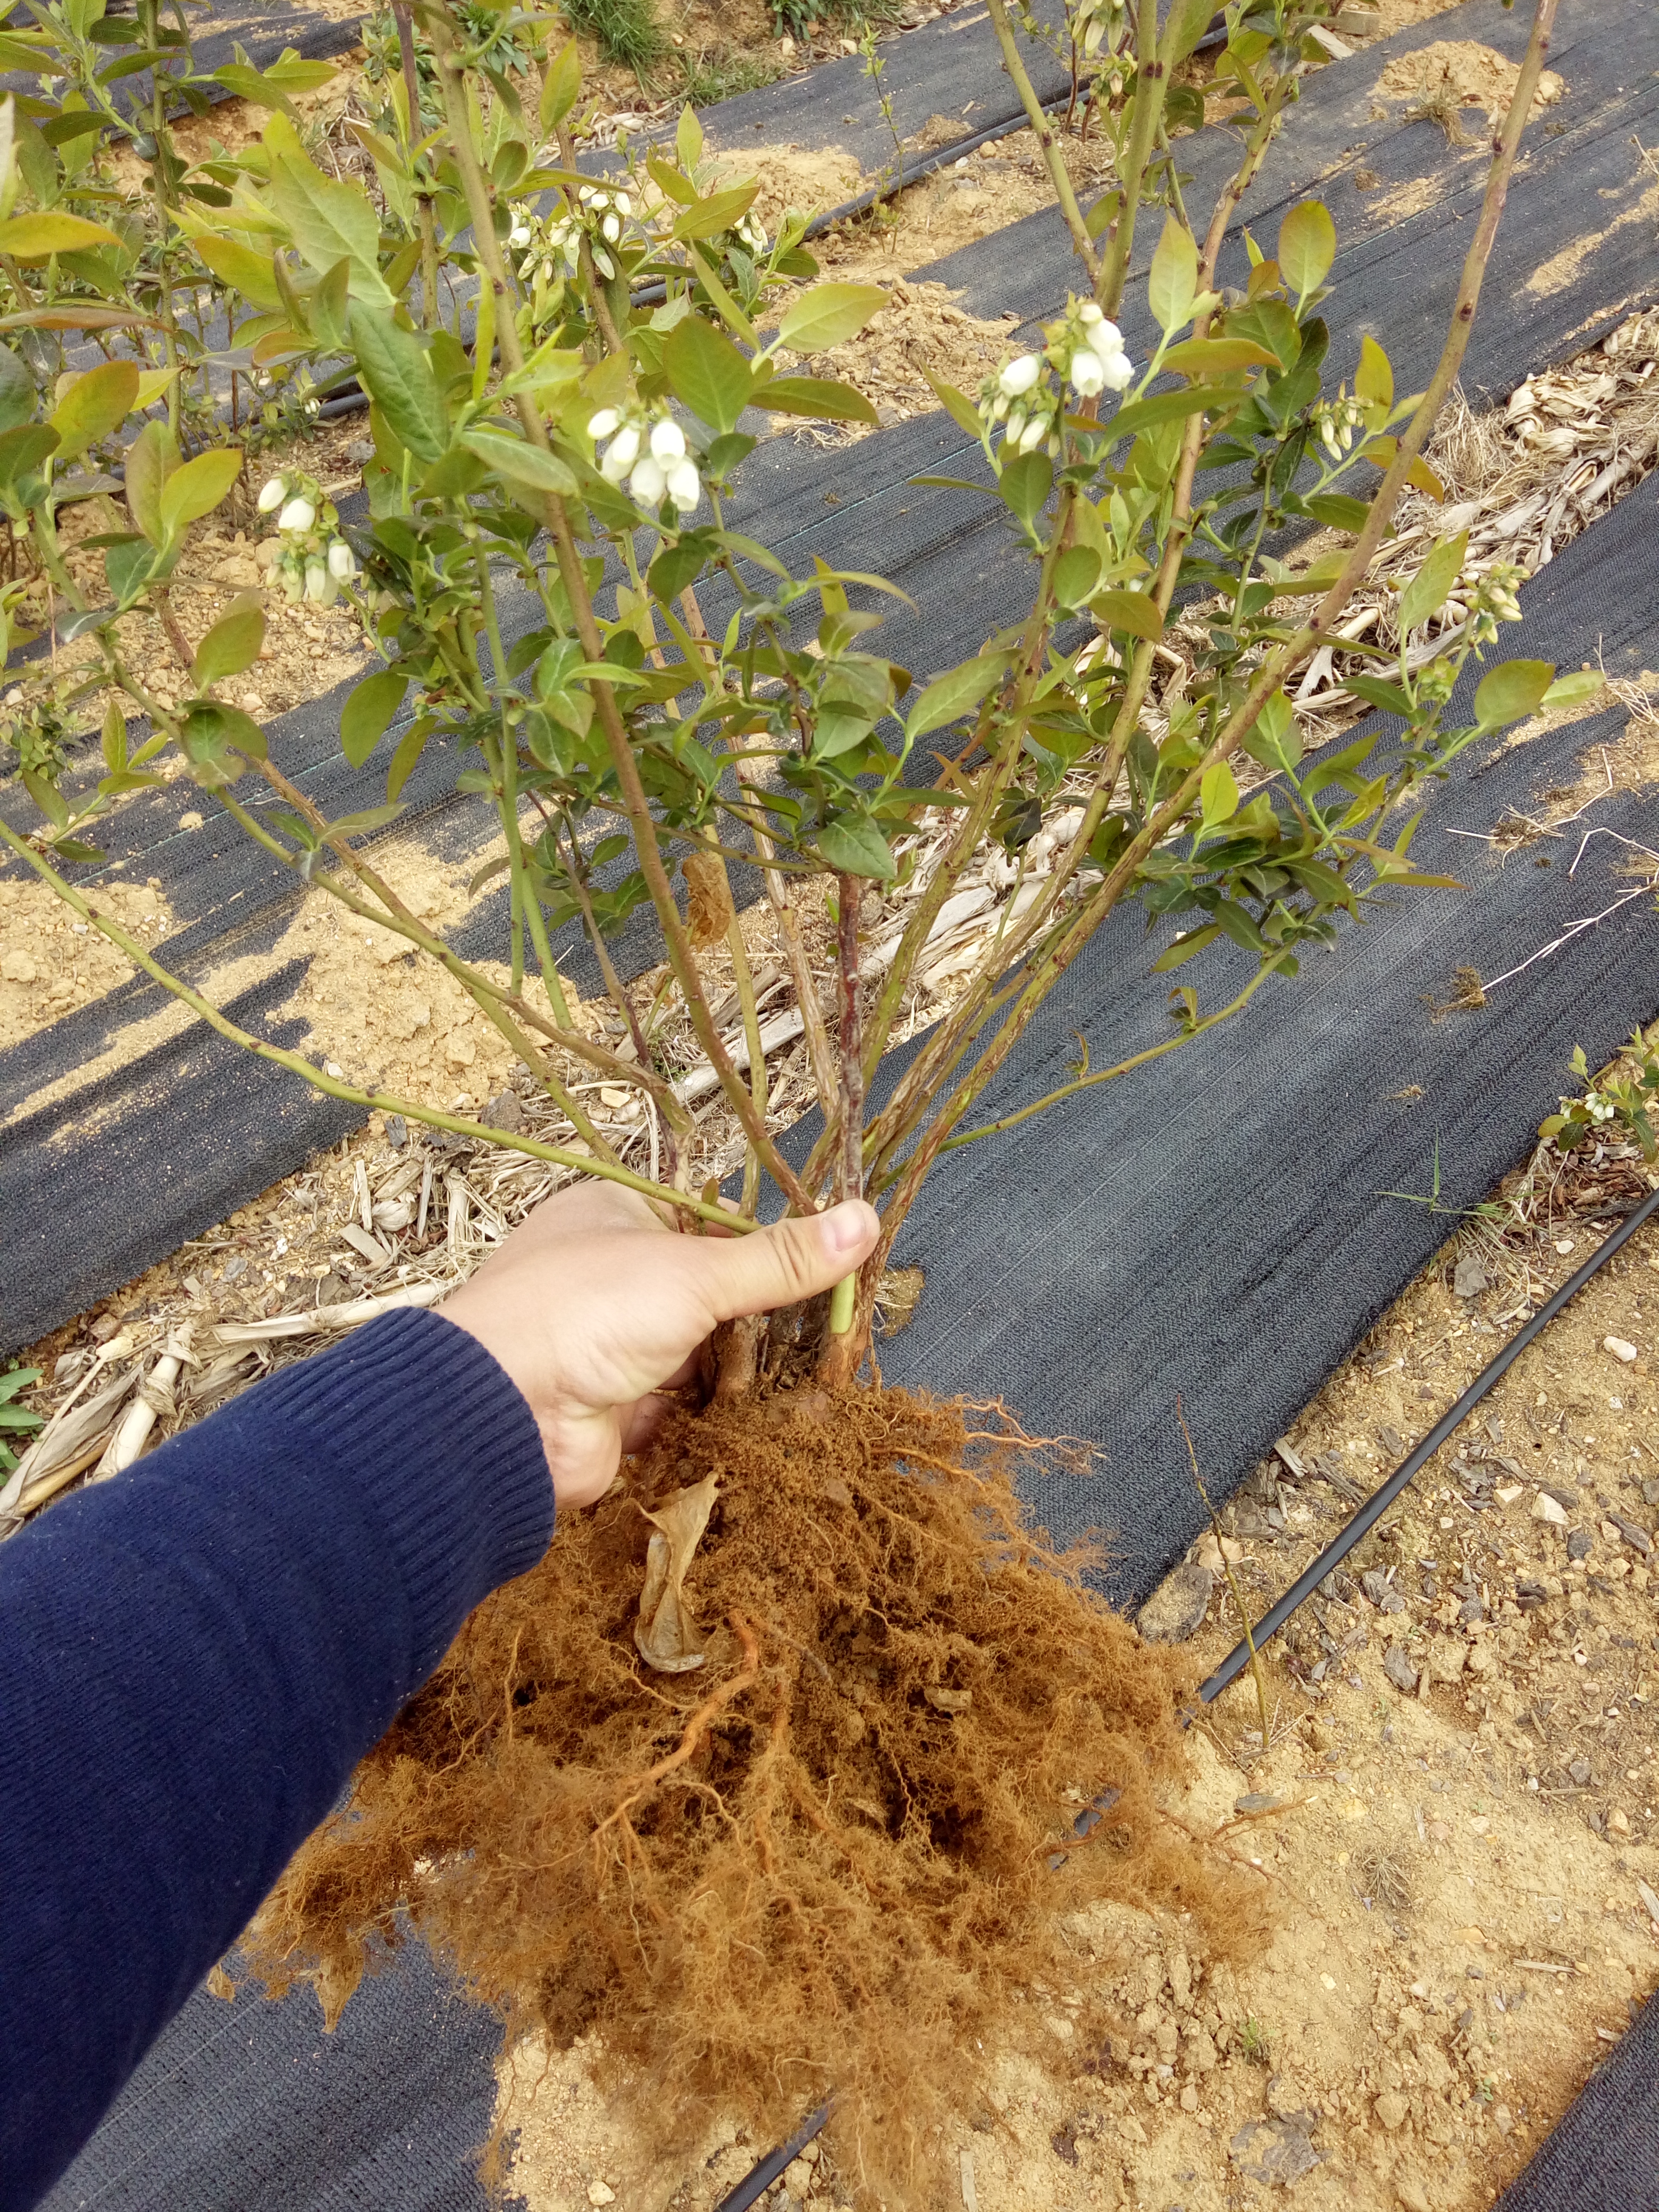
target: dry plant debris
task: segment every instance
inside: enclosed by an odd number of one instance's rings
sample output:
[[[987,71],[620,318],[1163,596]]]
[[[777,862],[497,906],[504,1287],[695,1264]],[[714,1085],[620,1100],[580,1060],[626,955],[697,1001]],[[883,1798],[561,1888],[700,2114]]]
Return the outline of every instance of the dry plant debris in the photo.
[[[1376,90],[1381,96],[1390,100],[1413,100],[1431,119],[1454,116],[1461,108],[1478,111],[1494,121],[1508,112],[1519,73],[1516,66],[1491,48],[1473,40],[1438,40],[1389,61],[1377,77]],[[1565,89],[1562,78],[1548,70],[1540,76],[1534,106],[1549,106],[1559,101]]]

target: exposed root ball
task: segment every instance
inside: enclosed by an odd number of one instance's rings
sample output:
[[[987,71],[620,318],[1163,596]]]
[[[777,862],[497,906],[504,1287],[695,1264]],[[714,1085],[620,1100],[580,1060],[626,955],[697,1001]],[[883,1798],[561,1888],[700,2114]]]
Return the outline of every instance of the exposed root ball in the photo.
[[[1059,1912],[1096,1895],[1188,1909],[1226,1949],[1261,1908],[1155,1809],[1152,1785],[1180,1757],[1172,1705],[1181,1662],[1147,1646],[1079,1581],[1089,1554],[1054,1555],[1033,1532],[1008,1479],[1006,1446],[965,1434],[961,1411],[891,1391],[781,1395],[677,1417],[624,1487],[562,1527],[546,1560],[476,1611],[440,1671],[362,1767],[351,1806],[299,1852],[251,1938],[256,1964],[275,1988],[307,1972],[335,2014],[381,1942],[397,1942],[403,1911],[508,2024],[562,2045],[592,2030],[658,2155],[695,2142],[719,2113],[774,2140],[834,2090],[842,2171],[894,2204],[919,2202],[928,2130],[945,2110],[960,2110],[1007,2039],[1011,1990],[1074,1973],[1054,1931]],[[646,1671],[633,1641],[653,1505],[716,1470],[721,1492],[687,1586],[709,1645],[705,1666],[678,1675]],[[1084,1842],[1073,1832],[1079,1807],[1108,1787],[1121,1793]]]

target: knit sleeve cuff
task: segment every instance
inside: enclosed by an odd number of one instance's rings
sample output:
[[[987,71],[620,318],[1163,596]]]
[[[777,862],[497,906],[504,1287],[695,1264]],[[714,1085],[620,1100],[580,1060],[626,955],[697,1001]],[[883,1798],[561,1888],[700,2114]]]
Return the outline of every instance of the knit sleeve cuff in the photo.
[[[405,1308],[385,1315],[327,1352],[279,1373],[261,1391],[261,1415],[300,1428],[356,1487],[379,1519],[411,1608],[413,1680],[422,1680],[441,1657],[467,1614],[490,1590],[535,1565],[548,1547],[554,1524],[553,1486],[538,1426],[526,1401],[491,1354],[473,1336],[434,1312]]]

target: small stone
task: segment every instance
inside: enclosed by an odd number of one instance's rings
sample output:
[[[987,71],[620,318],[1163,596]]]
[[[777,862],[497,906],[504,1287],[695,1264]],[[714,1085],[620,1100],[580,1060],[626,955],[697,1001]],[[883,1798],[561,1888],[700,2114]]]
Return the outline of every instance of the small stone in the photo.
[[[1630,1825],[1628,1818],[1621,1810],[1615,1810],[1608,1814],[1607,1826],[1610,1832],[1621,1836],[1627,1836],[1630,1832]]]
[[[1188,2082],[1182,2090],[1180,2099],[1181,2108],[1186,2112],[1192,2113],[1197,2112],[1200,2101],[1198,2091],[1194,2084]]]
[[[1397,2131],[1406,2122],[1409,2110],[1406,2098],[1398,2092],[1385,2092],[1375,2100],[1373,2110],[1380,2124],[1390,2132]]]
[[[1513,1504],[1522,1493],[1523,1486],[1518,1483],[1498,1486],[1495,1493],[1498,1500],[1506,1506]]]
[[[511,1132],[521,1129],[524,1119],[523,1107],[516,1094],[510,1090],[504,1090],[500,1095],[489,1102],[483,1117],[486,1124]]]
[[[1580,1787],[1588,1786],[1591,1780],[1592,1770],[1590,1764],[1588,1760],[1581,1757],[1571,1762],[1568,1768],[1570,1777],[1575,1784]]]
[[[1368,1599],[1375,1606],[1381,1607],[1389,1593],[1390,1587],[1386,1573],[1381,1569],[1372,1569],[1363,1573],[1360,1577],[1361,1587]]]
[[[1150,1596],[1137,1616],[1137,1626],[1146,1640],[1179,1643],[1189,1639],[1204,1623],[1214,1589],[1214,1577],[1208,1566],[1199,1561],[1188,1561],[1176,1567]]]
[[[0,979],[20,983],[29,983],[37,980],[39,972],[36,963],[28,953],[19,950],[11,950],[0,956]]]
[[[1566,1511],[1556,1499],[1546,1492],[1540,1492],[1535,1498],[1531,1511],[1531,1516],[1534,1520],[1553,1526],[1562,1527],[1566,1525],[1568,1516]]]
[[[1242,1816],[1252,1816],[1264,1814],[1278,1808],[1285,1801],[1280,1794],[1252,1792],[1242,1796],[1236,1800],[1236,1814]]]
[[[372,439],[363,439],[352,441],[347,447],[345,456],[348,461],[362,465],[375,459],[376,449]]]
[[[1590,1533],[1584,1529],[1574,1529],[1567,1538],[1567,1549],[1569,1559],[1576,1562],[1589,1556],[1594,1548],[1594,1540]]]
[[[1384,1658],[1384,1671],[1389,1680],[1403,1692],[1409,1694],[1416,1690],[1418,1684],[1418,1673],[1403,1646],[1397,1644],[1390,1646]]]
[[[590,2204],[596,2208],[606,2206],[615,2202],[615,2192],[601,2179],[597,2179],[588,2185],[586,2193]]]
[[[458,1069],[471,1066],[477,1058],[476,1046],[471,1039],[464,1033],[457,1033],[450,1036],[445,1042],[445,1056],[447,1065],[452,1068]]]
[[[254,559],[247,554],[233,553],[218,562],[210,573],[213,582],[227,586],[245,588],[257,586],[263,581],[263,572]]]
[[[1229,2148],[1230,2158],[1243,2178],[1266,2187],[1278,2184],[1288,2189],[1321,2162],[1320,2154],[1314,2148],[1304,2128],[1293,2123],[1276,2119],[1249,2122],[1232,2136]]]
[[[1395,2186],[1398,2203],[1403,2212],[1433,2212],[1429,2199],[1421,2184],[1412,2177],[1396,2178]]]
[[[1626,1340],[1610,1334],[1603,1338],[1603,1348],[1621,1364],[1632,1364],[1638,1357],[1638,1347]]]
[[[193,809],[182,812],[179,818],[179,829],[185,831],[198,830],[204,826],[204,817],[200,811]]]
[[[949,1715],[959,1715],[970,1711],[972,1704],[972,1690],[933,1686],[927,1686],[923,1692],[926,1701],[936,1711]]]
[[[1489,1288],[1489,1279],[1482,1260],[1477,1253],[1466,1253],[1457,1262],[1454,1276],[1453,1288],[1455,1295],[1465,1299],[1472,1298]]]
[[[1651,1536],[1641,1526],[1621,1515],[1610,1515],[1611,1522],[1626,1543],[1644,1557],[1650,1556],[1653,1547]]]
[[[393,1150],[401,1151],[407,1142],[407,1126],[404,1115],[393,1113],[386,1118],[386,1133],[388,1143]]]

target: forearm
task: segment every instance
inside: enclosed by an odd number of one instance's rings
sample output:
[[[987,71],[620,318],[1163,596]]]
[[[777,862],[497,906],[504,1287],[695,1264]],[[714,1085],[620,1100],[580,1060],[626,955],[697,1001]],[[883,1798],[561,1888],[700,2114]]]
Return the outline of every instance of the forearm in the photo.
[[[353,1766],[438,1662],[466,1614],[492,1588],[535,1563],[551,1534],[552,1493],[536,1422],[519,1393],[481,1345],[437,1315],[391,1315],[334,1351],[272,1378],[118,1478],[65,1501],[0,1550],[0,1625],[7,1674],[0,1746],[0,1824],[9,1873],[7,1911],[0,1917],[0,2047],[9,2054],[0,2131],[0,2208],[30,2205],[68,2162],[157,2033],[241,1929],[298,1844],[329,1810]]]

